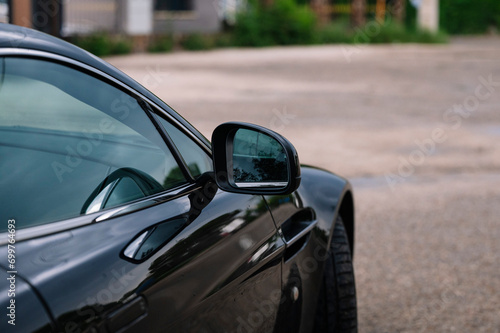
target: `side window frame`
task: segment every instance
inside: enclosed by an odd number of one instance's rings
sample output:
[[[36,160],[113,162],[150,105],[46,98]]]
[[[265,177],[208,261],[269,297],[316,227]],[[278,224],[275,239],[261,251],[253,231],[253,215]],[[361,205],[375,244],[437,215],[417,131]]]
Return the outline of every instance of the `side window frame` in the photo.
[[[141,98],[139,98],[140,102],[139,104],[146,114],[162,138],[172,154],[186,180],[190,183],[194,183],[195,179],[191,174],[186,163],[177,148],[173,141],[160,124],[156,120],[154,117],[154,109],[145,101]]]
[[[69,62],[55,60],[50,58],[44,58],[28,56],[26,58],[40,59],[46,61],[51,61],[74,69],[82,72],[110,85],[117,89],[118,89],[136,99],[144,112],[163,140],[187,181],[186,185],[195,183],[195,179],[191,174],[187,165],[175,144],[163,127],[154,117],[155,114],[163,118],[168,118],[167,121],[171,122],[174,118],[165,111],[156,105],[152,105],[145,97],[129,86],[101,72],[97,69],[91,67],[87,68],[81,64],[73,64]],[[157,194],[158,195],[166,195],[169,193],[178,189],[177,187],[171,189],[167,189]],[[134,202],[130,202],[120,206],[100,211],[103,212],[135,203]],[[149,197],[146,198],[138,200],[138,202],[147,201]],[[199,146],[206,151],[207,151],[206,147]],[[212,158],[211,152],[207,155]],[[159,112],[154,110],[162,110]],[[181,129],[184,133],[186,132]],[[19,55],[14,55],[15,57]]]
[[[167,131],[162,124],[161,125],[157,119],[155,119],[154,115],[165,120],[175,127],[187,137],[188,139],[193,141],[208,157],[213,163],[213,156],[211,150],[205,145],[201,144],[197,140],[193,140],[193,137],[183,127],[179,126],[174,122],[172,121],[167,112],[160,108],[152,106],[148,104],[148,108],[153,116],[152,118],[156,125],[158,129],[173,146],[171,149],[175,150],[176,154],[179,156],[182,161],[183,168],[189,173],[189,178],[195,181],[197,177],[194,177],[191,173],[182,153],[178,149],[174,142],[171,138]]]
[[[135,211],[145,209],[159,203],[156,198],[162,197],[164,202],[176,197],[188,187],[192,186],[195,181],[184,161],[180,153],[171,139],[154,117],[155,109],[159,108],[156,104],[152,107],[148,98],[143,95],[131,87],[106,73],[98,69],[70,58],[41,51],[16,51],[11,53],[8,49],[7,52],[0,52],[0,64],[4,64],[4,59],[9,57],[18,58],[23,58],[50,62],[73,69],[90,76],[107,84],[123,92],[136,99],[149,120],[160,135],[187,181],[184,185],[168,189],[153,195],[123,204],[115,207],[109,208],[93,213],[71,217],[66,219],[52,221],[45,224],[29,226],[18,231],[18,237],[19,241],[30,238],[71,229],[97,222],[101,222],[111,218],[131,213]],[[162,117],[171,120],[176,118],[174,118],[160,108],[162,111]]]

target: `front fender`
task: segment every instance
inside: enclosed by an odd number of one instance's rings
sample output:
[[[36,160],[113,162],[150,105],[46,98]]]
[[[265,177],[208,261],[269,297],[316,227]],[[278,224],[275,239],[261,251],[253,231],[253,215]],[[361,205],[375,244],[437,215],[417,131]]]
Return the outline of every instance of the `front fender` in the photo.
[[[301,168],[302,178],[301,183],[297,191],[290,195],[284,196],[266,196],[266,200],[272,213],[277,228],[281,228],[282,224],[298,216],[301,212],[308,211],[312,211],[315,220],[317,220],[316,228],[324,246],[327,248],[331,240],[334,224],[339,214],[342,216],[348,236],[352,255],[354,246],[354,208],[351,184],[346,179],[325,170],[303,165]]]
[[[353,254],[354,246],[354,227],[355,223],[354,212],[354,204],[352,187],[348,180],[333,173],[317,168],[309,166],[302,166],[302,182],[297,192],[301,198],[303,206],[313,208],[316,214],[318,221],[318,227],[327,235],[327,244],[330,244],[334,224],[339,214],[342,216],[348,236],[351,250],[351,254]]]
[[[266,200],[270,209],[275,223],[286,244],[282,264],[282,279],[284,301],[280,306],[279,316],[277,324],[282,332],[310,332],[313,328],[315,312],[318,294],[322,283],[324,266],[328,249],[333,236],[334,224],[339,214],[342,216],[350,242],[352,251],[354,238],[354,220],[352,196],[352,189],[350,183],[345,179],[327,171],[307,166],[301,166],[302,179],[299,188],[293,193],[286,196],[266,196]],[[295,301],[287,298],[295,286],[299,290],[300,298]]]

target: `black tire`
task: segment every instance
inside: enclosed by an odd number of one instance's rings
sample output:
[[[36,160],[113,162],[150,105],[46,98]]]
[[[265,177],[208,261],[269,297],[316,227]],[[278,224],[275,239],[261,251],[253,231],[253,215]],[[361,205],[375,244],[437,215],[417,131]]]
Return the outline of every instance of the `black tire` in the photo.
[[[323,282],[320,291],[316,313],[315,324],[315,332],[320,333],[347,332],[357,332],[357,311],[356,294],[353,265],[347,236],[342,219],[339,215],[336,221],[332,241],[329,250],[329,256],[325,263]]]

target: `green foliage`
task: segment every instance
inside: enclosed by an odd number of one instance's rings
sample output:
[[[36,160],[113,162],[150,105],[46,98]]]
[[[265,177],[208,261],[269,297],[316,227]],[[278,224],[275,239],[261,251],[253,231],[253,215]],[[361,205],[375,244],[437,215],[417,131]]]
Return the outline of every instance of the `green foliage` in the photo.
[[[446,31],[451,34],[474,34],[487,32],[490,27],[500,27],[500,0],[440,0],[440,26]]]
[[[238,45],[243,46],[257,46],[280,45],[305,44],[310,44],[314,42],[314,29],[316,21],[315,15],[308,6],[297,5],[294,0],[275,0],[272,4],[267,6],[258,1],[249,1],[249,8],[238,15],[234,31],[235,40]]]
[[[354,32],[351,28],[350,23],[348,19],[339,19],[327,25],[316,30],[315,39],[317,43],[322,44],[348,43],[352,43],[354,36]]]
[[[407,31],[403,25],[392,22],[386,22],[385,24],[377,25],[371,25],[377,27],[377,29],[372,29],[374,28],[369,29],[368,26],[365,28],[369,41],[367,42],[376,44],[383,43],[403,43],[412,41],[412,34]]]
[[[406,0],[405,15],[405,26],[409,29],[413,31],[417,30],[417,10],[410,2],[410,0]]]
[[[448,36],[445,32],[441,31],[435,33],[425,30],[417,30],[413,35],[414,37],[413,42],[420,43],[426,43],[430,44],[431,43],[440,44],[447,43],[449,40]]]
[[[413,29],[408,29],[403,25],[390,20],[390,17],[387,21],[381,24],[373,20],[368,22],[365,27],[353,29],[350,25],[348,20],[340,20],[317,30],[317,42],[321,44],[340,43],[351,44],[349,43],[360,44],[400,43],[446,43],[448,39],[446,34],[441,32],[435,33]]]
[[[117,39],[112,41],[111,44],[111,54],[119,55],[128,54],[132,52],[133,46],[132,42],[130,40],[123,38],[119,38]]]
[[[214,47],[219,48],[225,48],[235,46],[234,38],[232,34],[230,33],[223,33],[216,35],[214,39]]]
[[[196,33],[188,35],[181,40],[181,46],[186,50],[193,51],[208,50],[213,48],[214,46],[214,42],[213,37],[207,35],[203,35]]]
[[[123,37],[119,37],[113,38],[109,34],[102,32],[98,32],[87,36],[80,36],[76,37],[71,41],[76,45],[82,48],[95,55],[100,57],[109,55],[120,54],[129,54],[132,50],[132,43],[130,40]]]
[[[149,53],[150,52],[157,53],[168,52],[172,51],[174,47],[174,40],[172,36],[168,35],[163,35],[157,37],[152,40],[148,48]]]
[[[357,33],[364,34],[364,37],[359,37],[354,42],[371,43],[377,44],[382,43],[446,43],[448,40],[447,36],[444,32],[433,33],[429,31],[413,29],[415,30],[405,28],[405,26],[399,23],[392,21],[388,21],[383,24],[377,26],[370,23],[363,29],[363,33],[359,32]]]
[[[76,37],[72,42],[76,45],[80,47],[97,56],[102,56],[111,54],[111,49],[108,35],[101,33],[95,33],[88,36],[80,36]]]
[[[435,34],[430,32],[420,31],[415,27],[408,29],[403,25],[395,22],[388,16],[386,22],[381,24],[373,19],[369,21],[365,27],[353,29],[348,18],[342,17],[335,19],[329,24],[325,26],[317,26],[314,14],[308,7],[297,5],[294,0],[275,0],[271,6],[264,6],[255,1],[249,1],[250,7],[238,16],[234,32],[235,44],[239,46],[261,46],[303,44],[360,43],[407,43],[411,42],[422,43],[447,43],[447,35],[441,32]]]

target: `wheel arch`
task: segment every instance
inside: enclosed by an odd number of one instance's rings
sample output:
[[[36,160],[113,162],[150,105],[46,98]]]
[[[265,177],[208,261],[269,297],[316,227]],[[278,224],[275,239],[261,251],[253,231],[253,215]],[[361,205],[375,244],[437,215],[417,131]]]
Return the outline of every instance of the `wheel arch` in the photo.
[[[354,202],[353,195],[351,190],[347,190],[344,195],[340,204],[338,215],[340,215],[344,223],[344,225],[348,238],[351,254],[352,257],[354,257],[354,251],[355,237],[354,239],[355,231],[355,219]]]
[[[336,220],[338,216],[342,217],[348,238],[351,254],[353,254],[355,239],[355,206],[352,186],[348,180],[340,176],[325,170],[305,165],[301,165],[302,177],[302,181],[298,191],[304,205],[311,207],[315,210],[319,222],[318,226],[328,237],[325,241],[325,246],[330,244]]]

